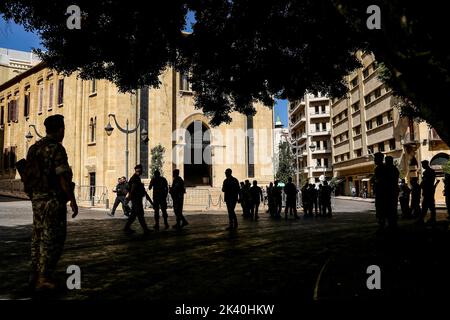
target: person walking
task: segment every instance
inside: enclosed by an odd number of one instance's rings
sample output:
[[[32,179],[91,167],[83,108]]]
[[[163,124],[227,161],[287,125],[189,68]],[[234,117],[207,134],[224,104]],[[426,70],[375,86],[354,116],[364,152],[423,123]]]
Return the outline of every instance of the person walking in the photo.
[[[275,210],[275,204],[273,192],[274,187],[272,182],[270,182],[268,189],[267,187],[267,192],[268,210],[271,217],[274,217],[275,215],[274,208]]]
[[[154,218],[155,222],[154,229],[159,231],[159,223],[160,215],[159,213],[161,209],[163,219],[164,221],[165,229],[169,228],[167,209],[168,184],[168,181],[163,177],[162,177],[159,170],[155,170],[152,178],[149,185],[149,190],[153,190],[153,198]]]
[[[250,211],[250,217],[255,221],[259,219],[258,212],[259,206],[261,201],[263,201],[263,194],[261,188],[257,185],[257,181],[255,180],[254,179],[253,184],[253,185],[249,190],[251,200]]]
[[[235,211],[235,207],[237,202],[239,198],[239,192],[240,188],[238,180],[232,176],[232,170],[229,168],[225,170],[225,174],[226,178],[223,183],[222,190],[224,193],[224,200],[226,204],[228,213],[229,221],[229,227],[226,229],[228,230],[238,229],[238,223]]]
[[[282,204],[282,190],[280,186],[279,188],[279,181],[275,179],[273,191],[274,205],[274,215],[277,219],[281,218]]]
[[[289,177],[287,182],[284,188],[284,191],[286,195],[285,216],[285,220],[289,219],[288,218],[288,210],[290,214],[290,215],[294,214],[295,219],[298,219],[296,204],[296,199],[298,191],[295,185],[292,181],[292,177]]]
[[[66,151],[62,144],[65,134],[64,116],[60,115],[52,115],[45,119],[46,136],[31,146],[28,151],[26,160],[22,160],[23,170],[21,177],[24,184],[24,190],[30,198],[32,203],[33,217],[31,244],[31,269],[30,284],[31,288],[39,291],[56,289],[56,283],[54,277],[57,264],[62,254],[66,237],[67,221],[67,209],[66,205],[69,200],[73,219],[78,215],[78,208],[74,194],[74,185],[72,181],[73,174],[68,162]]]
[[[135,172],[130,179],[128,183],[130,190],[126,197],[132,203],[132,207],[130,216],[124,227],[124,232],[127,234],[131,234],[135,232],[131,227],[131,226],[136,219],[137,218],[143,230],[145,235],[150,233],[144,218],[143,197],[145,196],[149,202],[153,205],[153,202],[147,193],[143,184],[141,181],[140,177],[142,173],[142,166],[143,165],[139,164],[134,167]]]
[[[179,175],[179,169],[175,169],[173,172],[173,181],[169,191],[173,201],[173,207],[174,213],[176,217],[176,224],[172,227],[176,229],[181,229],[189,224],[185,218],[183,214],[184,195],[186,192],[184,181]]]
[[[114,193],[116,193],[116,198],[114,204],[110,213],[107,214],[112,217],[113,217],[117,208],[119,204],[122,204],[122,209],[124,213],[125,216],[129,216],[131,210],[127,203],[126,198],[126,196],[129,190],[128,184],[125,177],[121,177],[119,178],[118,179],[118,183],[116,186],[113,190]]]
[[[429,209],[431,215],[427,223],[436,223],[436,217],[435,198],[434,200],[435,192],[435,188],[438,182],[435,185],[436,178],[436,174],[434,170],[429,166],[429,161],[425,160],[421,162],[423,170],[422,181],[420,185],[421,186],[423,198],[422,203],[422,208],[421,213],[416,223],[423,224],[426,215]]]
[[[410,218],[411,216],[411,212],[409,202],[410,204],[410,198],[411,190],[406,183],[405,179],[401,178],[399,198],[402,214],[402,218]]]

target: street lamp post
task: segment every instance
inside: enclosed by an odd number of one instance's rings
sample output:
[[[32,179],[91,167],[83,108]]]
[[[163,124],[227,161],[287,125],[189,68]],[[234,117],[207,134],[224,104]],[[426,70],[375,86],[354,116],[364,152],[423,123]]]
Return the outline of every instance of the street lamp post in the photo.
[[[29,124],[29,128],[33,128],[37,136],[38,136],[41,140],[44,136],[40,134],[37,130],[36,126],[33,124]],[[29,143],[33,137],[33,136],[30,129],[29,129],[28,133],[25,135],[25,139],[26,138]]]
[[[110,122],[110,118],[112,117],[116,126],[119,130],[120,132],[125,133],[126,144],[125,157],[125,176],[128,181],[128,166],[129,150],[128,135],[137,131],[141,123],[142,122],[146,123],[144,119],[139,119],[139,120],[136,127],[132,129],[129,128],[129,121],[127,117],[125,128],[122,128],[117,121],[115,114],[108,114],[108,123],[105,128],[105,130],[108,136],[112,135],[113,128]],[[141,139],[144,143],[148,141],[148,133],[145,128],[145,125],[142,125],[141,135]]]

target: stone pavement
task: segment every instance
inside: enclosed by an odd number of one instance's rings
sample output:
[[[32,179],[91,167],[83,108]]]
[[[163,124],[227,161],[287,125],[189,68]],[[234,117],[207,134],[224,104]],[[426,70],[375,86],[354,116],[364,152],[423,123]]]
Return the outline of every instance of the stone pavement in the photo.
[[[377,235],[373,204],[341,200],[336,200],[337,214],[332,218],[319,218],[272,220],[264,212],[258,222],[243,220],[239,213],[239,230],[230,232],[225,230],[227,219],[226,214],[189,214],[190,225],[181,231],[170,229],[143,236],[136,221],[134,228],[139,232],[129,237],[122,233],[124,219],[106,219],[103,212],[82,212],[79,219],[69,220],[66,248],[58,268],[58,276],[64,284],[67,266],[75,264],[82,268],[81,290],[63,291],[56,294],[51,299],[76,300],[102,300],[119,299],[127,301],[143,300],[158,301],[224,301],[231,298],[242,303],[251,299],[271,302],[287,299],[299,301],[384,297],[391,298],[420,297],[434,295],[450,286],[448,247],[450,240],[446,215],[443,211],[439,212],[439,221],[435,228],[414,226],[410,220],[400,221],[401,229],[396,235]],[[0,225],[0,299],[19,299],[32,297],[26,287],[28,276],[31,226],[25,223]],[[367,267],[374,264],[381,268],[382,290],[370,290],[366,288]],[[146,215],[147,223],[151,226],[154,219]],[[4,215],[4,201],[1,205],[0,215]],[[8,204],[9,208],[25,204]],[[170,213],[171,225],[174,219]]]

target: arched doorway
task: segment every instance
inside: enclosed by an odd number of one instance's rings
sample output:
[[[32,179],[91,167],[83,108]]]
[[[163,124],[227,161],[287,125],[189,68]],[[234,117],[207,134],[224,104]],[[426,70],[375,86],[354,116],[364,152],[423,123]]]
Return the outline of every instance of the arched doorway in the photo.
[[[185,134],[184,161],[184,178],[186,186],[212,186],[212,175],[211,148],[210,143],[211,139],[211,135],[210,131],[202,121],[195,120],[187,128]]]

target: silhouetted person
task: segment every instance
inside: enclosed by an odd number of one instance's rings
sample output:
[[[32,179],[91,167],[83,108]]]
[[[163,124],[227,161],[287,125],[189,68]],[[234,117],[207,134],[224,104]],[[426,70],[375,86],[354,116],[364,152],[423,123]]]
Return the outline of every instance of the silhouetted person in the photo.
[[[374,182],[375,200],[376,216],[380,228],[379,231],[385,227],[388,208],[386,199],[386,195],[387,173],[385,164],[383,163],[384,159],[384,154],[378,152],[374,154],[375,171],[374,169]]]
[[[263,201],[263,194],[261,188],[257,185],[257,181],[255,179],[253,182],[253,186],[250,187],[249,191],[251,200],[250,213],[252,219],[257,220],[259,219],[258,212],[259,206],[261,201]]]
[[[446,173],[445,172],[444,183],[444,189],[443,194],[444,194],[447,211],[448,215],[448,219],[450,219],[450,174]]]
[[[318,204],[319,216],[322,216],[322,184],[319,184],[317,192],[318,198]]]
[[[250,189],[251,185],[249,181],[250,180],[245,180],[244,185],[241,191],[242,197],[240,200],[241,203],[244,203],[245,210],[243,213],[245,218],[249,218],[251,215],[250,210],[251,212],[251,198]]]
[[[271,217],[274,217],[275,215],[274,208],[275,210],[275,203],[274,199],[273,192],[274,187],[272,182],[270,182],[269,186],[267,189],[267,190],[268,210]]]
[[[421,188],[418,182],[418,178],[413,176],[410,180],[411,184],[411,214],[414,218],[418,218],[420,216],[421,212],[420,202],[421,198]]]
[[[173,181],[169,191],[172,198],[173,203],[173,207],[174,213],[176,217],[176,223],[173,227],[177,229],[180,229],[188,225],[188,223],[183,214],[184,195],[186,192],[184,181],[179,175],[179,170],[175,169],[173,172]]]
[[[243,214],[242,214],[245,218],[246,209],[246,205],[244,199],[244,194],[243,196],[245,185],[245,183],[244,182],[240,182],[240,187],[239,198],[238,202],[240,203],[242,210]]]
[[[398,184],[399,180],[399,170],[395,166],[393,162],[393,157],[389,156],[386,156],[385,159],[386,177],[387,181],[386,188],[386,193],[387,199],[386,197],[388,208],[387,215],[388,223],[390,228],[395,228],[397,225],[398,208],[399,186]]]
[[[74,185],[72,181],[73,174],[68,162],[66,151],[62,144],[65,134],[64,116],[60,115],[53,115],[46,118],[44,122],[46,132],[46,136],[35,143],[28,150],[26,160],[20,160],[22,165],[17,164],[24,186],[24,190],[30,198],[32,203],[33,217],[31,240],[31,267],[30,286],[37,290],[52,290],[56,288],[54,274],[58,262],[62,254],[66,237],[67,221],[67,202],[69,201],[73,212],[72,219],[78,215],[78,209],[73,190]],[[15,265],[9,266],[16,269]]]
[[[295,185],[292,181],[292,177],[289,177],[287,182],[284,188],[284,191],[286,195],[285,216],[285,220],[287,220],[288,216],[288,212],[289,210],[291,215],[294,214],[295,218],[298,219],[297,211],[296,207],[297,189]]]
[[[313,212],[314,206],[316,209],[316,216],[317,214],[317,193],[313,184],[309,184],[308,187],[307,192],[307,196],[308,202],[307,200],[308,206],[307,215],[311,217],[313,216]]]
[[[321,202],[322,209],[321,211],[323,216],[326,216],[331,217],[332,215],[331,200],[332,189],[331,187],[326,180],[323,180],[323,185],[321,189]]]
[[[168,183],[166,179],[160,175],[159,170],[154,170],[153,177],[150,182],[149,186],[149,190],[153,190],[153,203],[155,224],[154,227],[155,230],[159,230],[159,222],[160,216],[159,211],[161,210],[164,221],[165,229],[169,228],[168,220],[167,207]]]
[[[280,181],[276,180],[275,183],[273,190],[274,203],[275,207],[274,211],[275,213],[275,218],[281,218],[282,204],[282,190],[280,186],[279,188],[279,182]]]
[[[406,183],[405,179],[401,179],[400,188],[399,199],[403,218],[408,218],[411,216],[411,212],[409,204],[410,202],[410,196],[411,190]]]
[[[319,213],[319,209],[318,194],[318,190],[314,184],[310,184],[312,185],[311,194],[312,198],[312,202],[314,206],[314,208],[315,216],[317,217]]]
[[[309,197],[308,190],[309,184],[307,183],[305,183],[301,190],[302,205],[304,212],[305,217],[308,213],[309,204],[309,200],[308,195]]]
[[[122,204],[122,208],[124,213],[124,215],[129,216],[131,210],[127,203],[126,198],[126,196],[129,190],[128,184],[125,177],[122,177],[118,178],[118,183],[113,191],[114,192],[116,193],[116,198],[114,204],[110,213],[107,214],[110,216],[114,216],[117,208],[120,203]]]
[[[135,172],[130,179],[128,183],[130,190],[127,195],[127,199],[132,202],[132,207],[130,216],[124,228],[124,232],[128,234],[134,233],[135,231],[131,229],[131,225],[137,218],[144,232],[144,234],[148,234],[150,232],[148,228],[144,218],[143,199],[144,196],[148,199],[153,206],[153,203],[148,195],[142,182],[141,181],[140,177],[142,173],[142,165],[139,164],[135,166]]]
[[[424,223],[424,219],[429,209],[431,215],[428,221],[430,223],[434,223],[436,220],[436,216],[435,201],[434,197],[435,193],[435,186],[436,175],[434,170],[429,166],[429,161],[425,160],[421,162],[424,171],[422,177],[421,187],[423,196],[421,213],[417,222],[420,223]]]
[[[367,198],[368,196],[368,190],[366,186],[364,186],[363,189],[363,198]]]
[[[235,229],[238,227],[238,223],[237,218],[235,212],[235,207],[237,202],[239,198],[239,183],[237,179],[232,176],[232,171],[229,167],[225,172],[226,178],[223,183],[222,191],[224,192],[224,200],[226,204],[228,213],[229,221],[229,226],[227,230]]]

